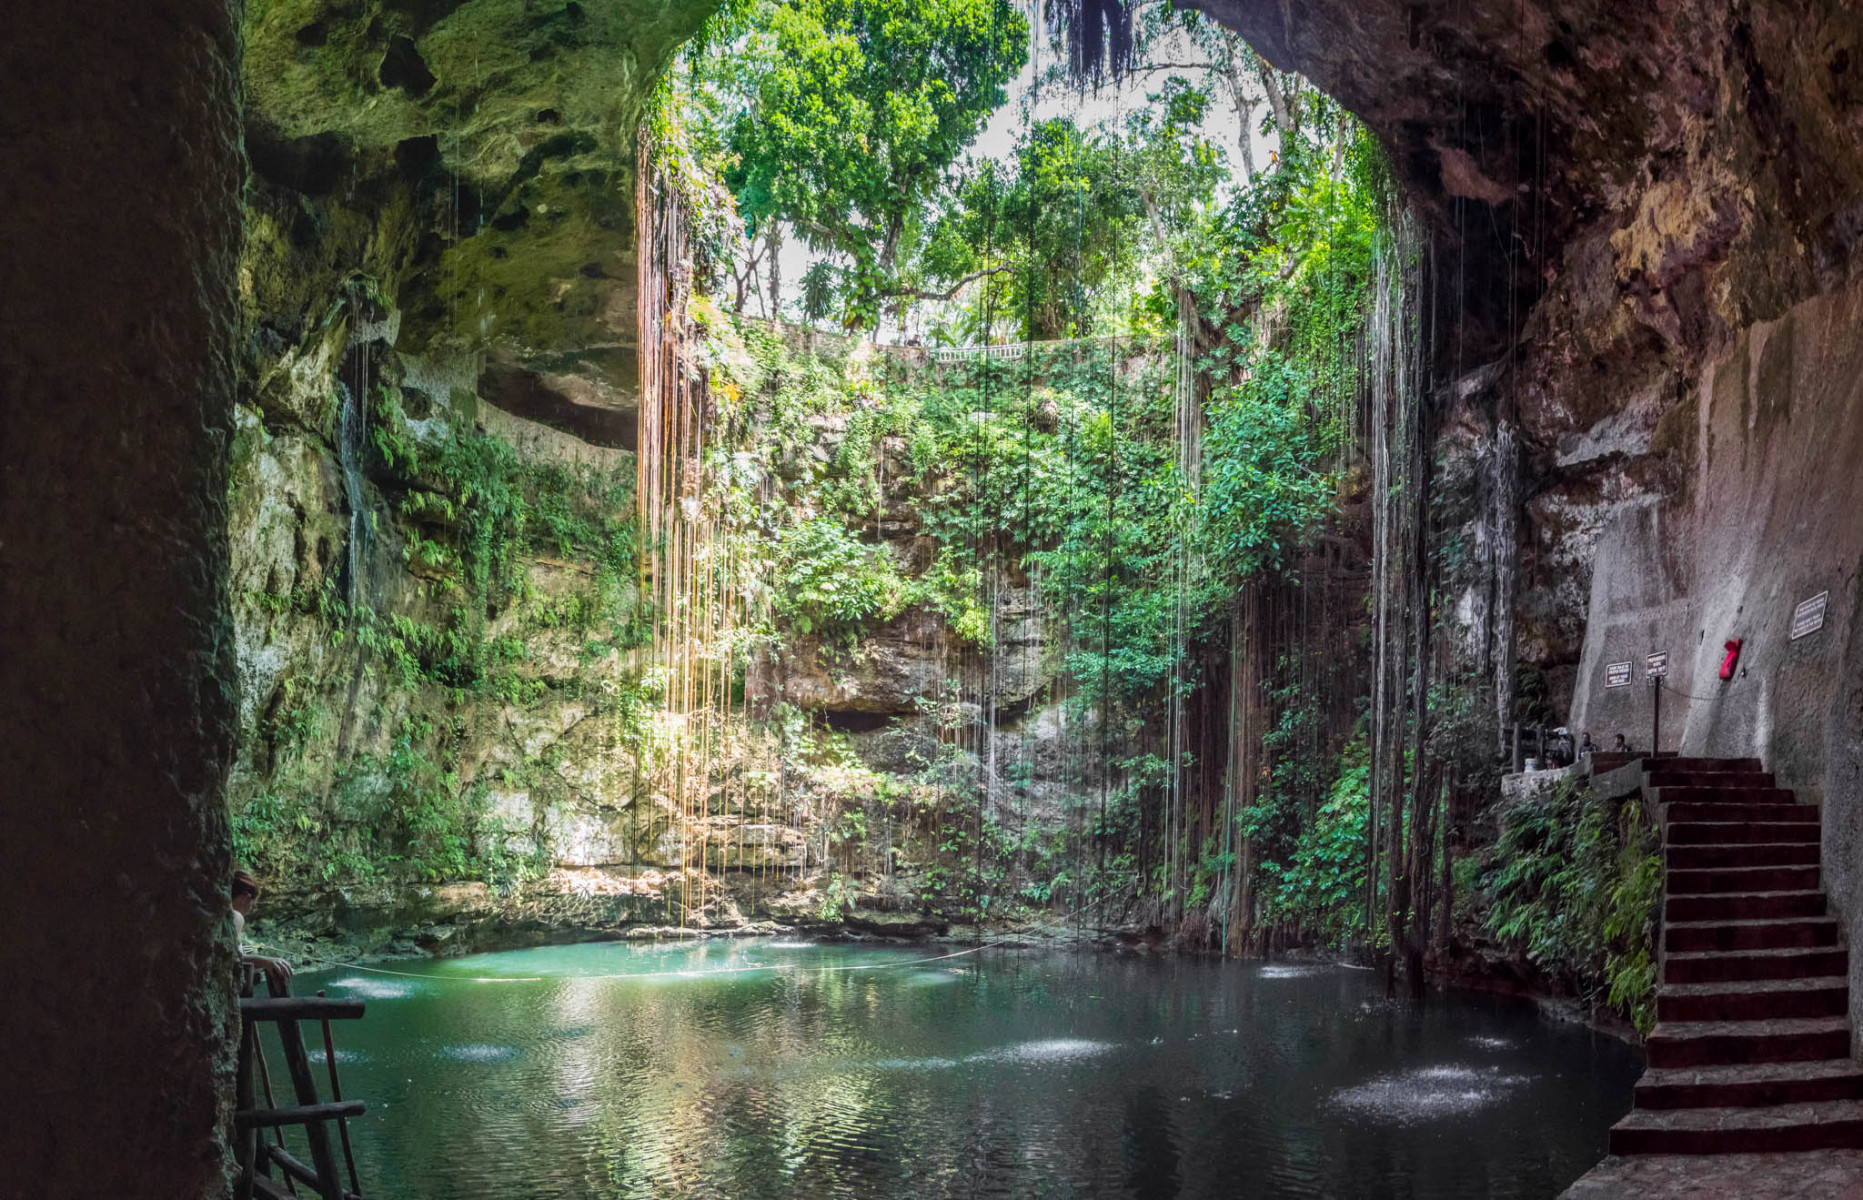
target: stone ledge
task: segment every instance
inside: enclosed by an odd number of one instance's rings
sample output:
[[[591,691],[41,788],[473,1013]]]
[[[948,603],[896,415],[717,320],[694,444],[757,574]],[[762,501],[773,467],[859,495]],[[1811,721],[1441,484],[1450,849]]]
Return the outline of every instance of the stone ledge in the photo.
[[[1700,1156],[1616,1156],[1608,1158],[1562,1193],[1561,1200],[1833,1200],[1863,1200],[1863,1150],[1836,1150],[1798,1153],[1765,1153]]]

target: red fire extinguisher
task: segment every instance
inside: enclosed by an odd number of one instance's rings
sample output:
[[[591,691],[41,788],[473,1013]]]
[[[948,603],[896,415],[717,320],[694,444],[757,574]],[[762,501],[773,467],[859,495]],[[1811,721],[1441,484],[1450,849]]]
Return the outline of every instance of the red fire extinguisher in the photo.
[[[1743,640],[1735,637],[1724,642],[1725,655],[1720,668],[1719,676],[1722,681],[1731,680],[1734,676]]]

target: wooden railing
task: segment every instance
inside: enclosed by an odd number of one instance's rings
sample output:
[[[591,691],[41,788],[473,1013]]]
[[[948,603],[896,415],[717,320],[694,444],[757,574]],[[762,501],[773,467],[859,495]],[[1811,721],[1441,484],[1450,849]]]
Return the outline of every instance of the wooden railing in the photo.
[[[325,998],[321,993],[313,997],[280,996],[240,998],[241,1029],[237,1068],[235,1127],[237,1172],[234,1200],[275,1199],[297,1197],[300,1183],[321,1200],[362,1200],[347,1121],[365,1112],[362,1100],[343,1100],[330,1021],[361,1019],[366,1009],[363,1001]],[[274,1024],[295,1103],[281,1106],[275,1098],[260,1030],[267,1023]],[[320,1025],[330,1094],[328,1101],[321,1097],[305,1044],[302,1023],[309,1021]],[[301,1129],[311,1162],[307,1164],[287,1149],[284,1130],[289,1127]],[[348,1186],[339,1172],[329,1126],[335,1124]]]

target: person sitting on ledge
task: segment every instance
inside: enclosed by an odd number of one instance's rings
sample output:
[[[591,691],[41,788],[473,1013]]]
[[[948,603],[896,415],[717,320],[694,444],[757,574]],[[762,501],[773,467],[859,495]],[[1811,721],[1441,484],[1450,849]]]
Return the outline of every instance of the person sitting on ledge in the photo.
[[[293,967],[284,959],[243,953],[243,932],[246,919],[261,892],[256,881],[248,872],[241,870],[234,873],[232,883],[232,905],[237,945],[241,952],[241,961],[263,970],[267,976],[273,995],[285,995],[289,993],[289,981],[293,974]]]
[[[1583,757],[1596,752],[1596,747],[1588,730],[1582,734],[1582,739],[1577,751],[1578,756]]]
[[[1619,733],[1613,736],[1612,753],[1619,754],[1630,753],[1630,748],[1623,734]]]

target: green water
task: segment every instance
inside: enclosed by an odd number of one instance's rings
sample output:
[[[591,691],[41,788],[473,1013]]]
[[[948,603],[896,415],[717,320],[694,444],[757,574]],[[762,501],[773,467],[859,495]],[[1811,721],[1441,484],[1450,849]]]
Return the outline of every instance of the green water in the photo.
[[[368,1100],[369,1115],[351,1125],[365,1190],[371,1197],[455,1200],[562,1197],[885,1198],[974,1197],[1552,1197],[1604,1154],[1606,1127],[1627,1108],[1639,1057],[1619,1042],[1543,1021],[1524,1004],[1440,996],[1419,1007],[1385,1000],[1373,975],[1352,969],[1001,951],[923,963],[941,950],[873,949],[762,940],[672,945],[588,944],[402,966],[418,979],[337,970],[300,975],[296,990],[366,998],[367,1018],[337,1026],[344,1093]]]

